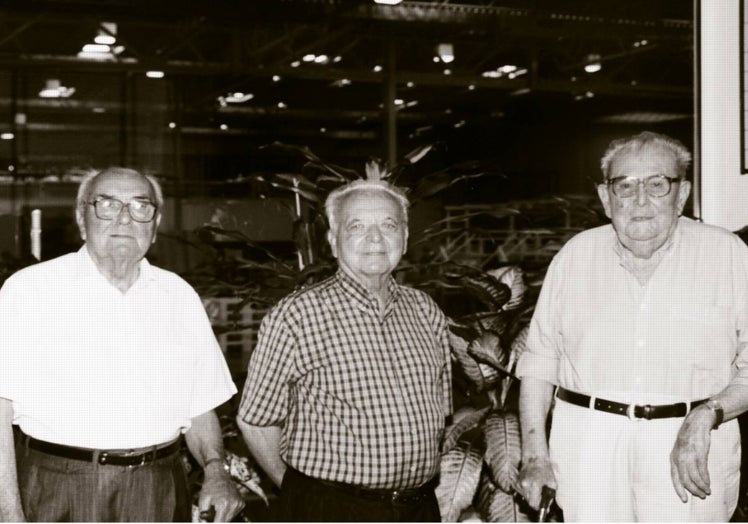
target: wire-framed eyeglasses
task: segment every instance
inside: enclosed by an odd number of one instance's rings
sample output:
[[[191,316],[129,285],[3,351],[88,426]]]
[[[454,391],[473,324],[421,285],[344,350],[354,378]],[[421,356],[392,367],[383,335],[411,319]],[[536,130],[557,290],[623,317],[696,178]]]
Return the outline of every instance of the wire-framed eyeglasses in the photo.
[[[96,217],[102,220],[113,220],[118,217],[123,208],[127,208],[129,215],[134,222],[145,223],[151,222],[154,218],[158,207],[152,202],[144,200],[131,200],[126,204],[118,199],[106,197],[100,197],[88,203],[94,207]]]
[[[605,183],[612,187],[613,193],[620,198],[626,198],[635,195],[640,185],[643,185],[647,193],[653,197],[663,197],[670,193],[672,185],[680,181],[679,178],[668,177],[663,175],[653,175],[645,178],[640,178],[633,176],[626,176],[616,177],[606,180]]]

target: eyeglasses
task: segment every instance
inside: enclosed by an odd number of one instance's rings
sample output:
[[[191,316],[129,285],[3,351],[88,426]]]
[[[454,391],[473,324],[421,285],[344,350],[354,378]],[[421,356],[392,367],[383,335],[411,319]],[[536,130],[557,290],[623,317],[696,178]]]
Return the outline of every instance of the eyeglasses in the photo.
[[[96,217],[102,220],[113,220],[118,217],[123,207],[126,207],[132,220],[141,223],[146,223],[151,222],[154,218],[158,207],[153,203],[148,201],[132,200],[126,204],[118,199],[110,198],[98,198],[92,202],[86,202],[94,207]]]
[[[606,184],[612,187],[613,193],[620,198],[626,198],[635,195],[640,185],[643,185],[648,195],[655,197],[663,197],[670,193],[672,185],[680,181],[678,178],[667,177],[663,175],[654,175],[646,178],[640,178],[632,176],[624,176],[612,178],[605,181]]]

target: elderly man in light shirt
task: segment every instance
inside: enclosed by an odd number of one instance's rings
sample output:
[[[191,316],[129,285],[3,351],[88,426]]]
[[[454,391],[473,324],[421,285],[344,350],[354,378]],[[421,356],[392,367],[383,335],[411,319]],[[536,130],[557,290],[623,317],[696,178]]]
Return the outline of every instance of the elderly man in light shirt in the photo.
[[[659,134],[647,132],[612,142],[601,161],[604,178],[597,191],[612,224],[580,233],[566,244],[550,265],[531,324],[526,350],[517,366],[522,379],[520,405],[523,450],[519,489],[532,506],[538,507],[542,485],[557,488],[557,501],[567,521],[728,521],[737,505],[740,461],[740,436],[736,416],[748,409],[748,249],[738,237],[727,231],[680,217],[691,188],[685,177],[691,156],[680,142]],[[549,442],[544,428],[554,392],[556,399]]]
[[[230,520],[244,504],[224,468],[224,451],[220,427],[214,409],[237,392],[197,293],[177,275],[150,265],[144,256],[156,237],[163,201],[158,181],[130,169],[112,167],[83,180],[79,189],[75,216],[85,245],[78,251],[25,269],[8,278],[0,293],[0,520],[59,521],[154,521],[191,520],[191,503],[179,450],[181,434],[206,475],[198,503],[200,511],[214,509],[216,520]],[[12,423],[20,427],[14,454]]]

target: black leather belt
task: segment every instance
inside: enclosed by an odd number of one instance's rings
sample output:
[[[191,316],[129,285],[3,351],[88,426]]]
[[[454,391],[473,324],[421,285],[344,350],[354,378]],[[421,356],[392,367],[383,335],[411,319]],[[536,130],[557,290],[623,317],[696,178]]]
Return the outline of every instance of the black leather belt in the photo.
[[[172,455],[178,452],[181,444],[179,439],[162,447],[154,446],[146,451],[136,450],[132,452],[89,449],[62,445],[39,440],[24,434],[23,439],[24,445],[31,449],[52,455],[64,458],[89,462],[97,462],[102,465],[131,466],[143,465]]]
[[[292,473],[310,481],[319,483],[327,487],[347,494],[352,496],[384,503],[395,503],[408,505],[413,504],[418,504],[424,501],[426,497],[433,494],[435,489],[438,484],[438,476],[433,478],[424,484],[416,488],[412,488],[395,490],[369,488],[350,484],[319,479],[305,475],[297,470],[293,469]]]
[[[560,399],[572,404],[597,410],[612,413],[629,417],[631,419],[640,418],[648,420],[655,419],[684,417],[694,408],[706,402],[709,399],[704,399],[692,402],[687,402],[659,405],[638,405],[621,403],[594,397],[594,404],[591,404],[592,397],[578,393],[559,387],[556,396]]]

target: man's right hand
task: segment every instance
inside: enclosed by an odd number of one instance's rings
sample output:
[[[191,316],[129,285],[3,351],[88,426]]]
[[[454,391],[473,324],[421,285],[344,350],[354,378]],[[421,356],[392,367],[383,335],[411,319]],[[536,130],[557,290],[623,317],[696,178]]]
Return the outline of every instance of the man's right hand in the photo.
[[[538,510],[540,505],[542,489],[544,485],[554,489],[557,487],[550,460],[546,458],[532,458],[523,462],[520,472],[516,489],[534,510]]]

